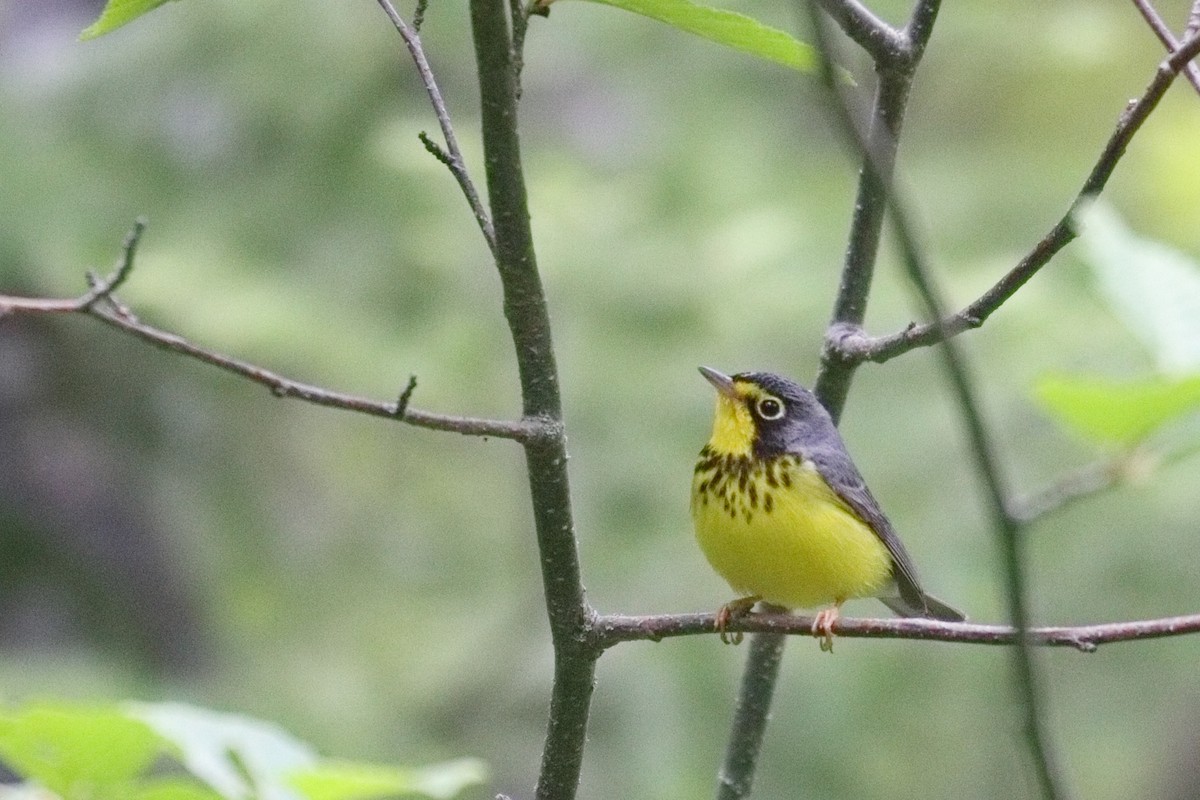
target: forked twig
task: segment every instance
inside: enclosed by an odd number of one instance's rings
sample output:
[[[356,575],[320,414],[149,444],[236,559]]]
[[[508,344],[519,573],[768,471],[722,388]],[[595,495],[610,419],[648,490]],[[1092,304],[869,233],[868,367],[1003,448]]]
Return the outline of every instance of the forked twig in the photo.
[[[405,22],[390,0],[376,0],[403,39],[410,53],[439,123],[446,145],[446,158],[438,157],[447,166],[459,185],[467,201],[491,251],[495,254],[496,244],[493,224],[466,167],[465,160],[459,147],[447,107],[427,59],[417,30]],[[431,143],[426,137],[423,141],[428,149]]]
[[[382,402],[330,390],[291,379],[265,368],[193,343],[179,335],[144,323],[118,302],[113,293],[131,274],[137,246],[145,229],[145,221],[139,220],[126,237],[116,271],[105,280],[94,280],[88,292],[75,299],[26,298],[0,295],[0,316],[21,314],[82,313],[153,345],[216,367],[264,386],[276,397],[298,399],[314,404],[394,419],[419,427],[474,436],[504,438],[526,443],[556,432],[558,426],[542,419],[525,419],[510,421],[444,415],[408,408],[408,401],[415,387],[414,376],[395,403]]]
[[[1179,44],[1171,30],[1148,0],[1131,0],[1146,21],[1151,29],[1171,54],[1179,49]],[[1189,63],[1183,67],[1182,73],[1199,95],[1200,93],[1200,68],[1193,64]],[[1196,10],[1200,8],[1200,1],[1194,8],[1184,35],[1185,39],[1195,32],[1192,22],[1196,17]]]
[[[827,349],[833,357],[855,363],[866,361],[882,363],[918,347],[930,346],[968,330],[979,327],[1062,249],[1077,236],[1074,219],[1075,211],[1103,190],[1132,139],[1155,108],[1182,68],[1200,52],[1200,34],[1193,33],[1171,56],[1160,63],[1152,80],[1140,98],[1128,104],[1121,114],[1111,136],[1067,212],[1021,261],[980,297],[956,313],[930,323],[911,324],[898,333],[874,337],[867,334],[858,323],[844,323],[831,327],[827,337]]]

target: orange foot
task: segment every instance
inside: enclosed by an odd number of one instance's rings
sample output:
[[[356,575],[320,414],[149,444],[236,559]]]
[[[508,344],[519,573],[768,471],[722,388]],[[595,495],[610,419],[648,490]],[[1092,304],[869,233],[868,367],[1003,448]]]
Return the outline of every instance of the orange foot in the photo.
[[[734,632],[731,636],[726,629],[729,623],[746,615],[759,600],[759,596],[747,596],[729,602],[720,607],[716,615],[715,628],[723,643],[738,645],[744,638],[742,632]]]
[[[812,636],[820,638],[820,651],[832,653],[833,645],[833,635],[832,626],[840,618],[840,606],[842,601],[838,600],[833,607],[821,610],[815,617],[812,627]]]

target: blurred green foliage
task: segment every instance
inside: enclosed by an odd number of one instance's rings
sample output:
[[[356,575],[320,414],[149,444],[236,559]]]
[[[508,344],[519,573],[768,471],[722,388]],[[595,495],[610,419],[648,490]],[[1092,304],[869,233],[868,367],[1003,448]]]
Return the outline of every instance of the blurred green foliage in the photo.
[[[269,723],[233,714],[221,714],[178,703],[91,706],[38,703],[0,717],[0,757],[23,781],[23,786],[0,788],[0,798],[32,786],[36,797],[61,800],[381,800],[400,796],[447,800],[484,780],[485,772],[479,762],[467,759],[414,769],[321,760],[311,747]]]
[[[83,269],[108,266],[135,215],[152,220],[124,300],[148,320],[302,380],[387,399],[418,374],[414,406],[450,413],[515,416],[520,405],[495,274],[457,186],[415,137],[436,127],[400,41],[374,3],[175,2],[105,38],[75,42],[94,13],[4,33],[0,72],[0,290],[69,296],[83,290]],[[475,754],[493,765],[493,790],[527,795],[541,751],[551,666],[521,453],[511,443],[457,438],[273,399],[259,388],[124,339],[82,318],[37,323],[50,343],[27,380],[101,441],[131,479],[99,474],[111,493],[144,510],[198,607],[203,634],[192,670],[153,673],[119,641],[6,648],[0,655],[0,701],[38,696],[176,698],[275,720],[330,755],[410,764]],[[711,395],[694,366],[778,371],[811,383],[837,279],[856,176],[806,77],[594,4],[555,4],[549,19],[533,19],[527,42],[522,134],[534,222],[562,371],[584,578],[599,609],[637,613],[714,609],[730,596],[694,547],[686,508],[691,461],[709,431]],[[939,19],[908,117],[900,164],[948,296],[961,305],[1006,271],[1067,208],[1127,99],[1141,92],[1162,52],[1128,3],[947,3]],[[833,659],[796,640],[787,655],[756,797],[1028,797],[1006,650],[883,641],[844,642]],[[1001,576],[956,418],[931,352],[860,371],[843,422],[849,447],[919,564],[925,585],[981,621],[1002,619]],[[745,651],[703,638],[617,647],[601,660],[581,797],[691,798],[710,795]],[[1185,463],[1066,510],[1032,529],[1030,579],[1036,620],[1066,624],[1194,612],[1197,587],[1195,465]],[[1160,796],[1195,779],[1196,638],[1045,654],[1052,724],[1081,797]],[[1014,488],[1035,491],[1097,454],[1058,430],[1031,405],[1027,386],[1049,369],[1124,377],[1145,374],[1147,357],[1107,307],[1071,248],[964,343]],[[1135,230],[1193,255],[1200,251],[1200,168],[1194,149],[1200,103],[1180,84],[1137,137],[1106,194]],[[422,35],[478,180],[477,102],[464,4],[431,4]],[[889,333],[911,320],[910,296],[886,244],[867,325]],[[785,31],[796,28],[791,6],[741,3],[736,8]],[[884,2],[879,13],[899,21],[906,4]],[[860,87],[870,87],[869,71],[851,59]],[[882,613],[867,601],[847,613]]]

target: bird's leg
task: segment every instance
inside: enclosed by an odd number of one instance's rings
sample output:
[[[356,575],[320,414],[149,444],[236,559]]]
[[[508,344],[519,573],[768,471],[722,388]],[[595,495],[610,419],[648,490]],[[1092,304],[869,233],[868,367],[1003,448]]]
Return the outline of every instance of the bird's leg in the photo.
[[[840,607],[844,600],[838,599],[833,607],[819,611],[815,617],[812,627],[812,635],[820,639],[820,651],[832,653],[833,645],[833,635],[832,626],[840,618]]]
[[[729,602],[720,607],[716,615],[715,628],[719,634],[722,643],[738,645],[744,638],[742,632],[734,632],[731,637],[726,630],[729,623],[746,615],[759,600],[759,596],[746,596]]]

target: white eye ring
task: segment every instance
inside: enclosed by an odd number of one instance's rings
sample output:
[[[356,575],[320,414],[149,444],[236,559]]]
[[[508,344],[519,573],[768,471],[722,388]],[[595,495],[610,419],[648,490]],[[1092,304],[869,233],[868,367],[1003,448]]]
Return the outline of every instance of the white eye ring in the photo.
[[[764,397],[757,401],[756,408],[758,415],[765,420],[776,420],[782,418],[785,413],[785,407],[781,400],[773,397]]]

